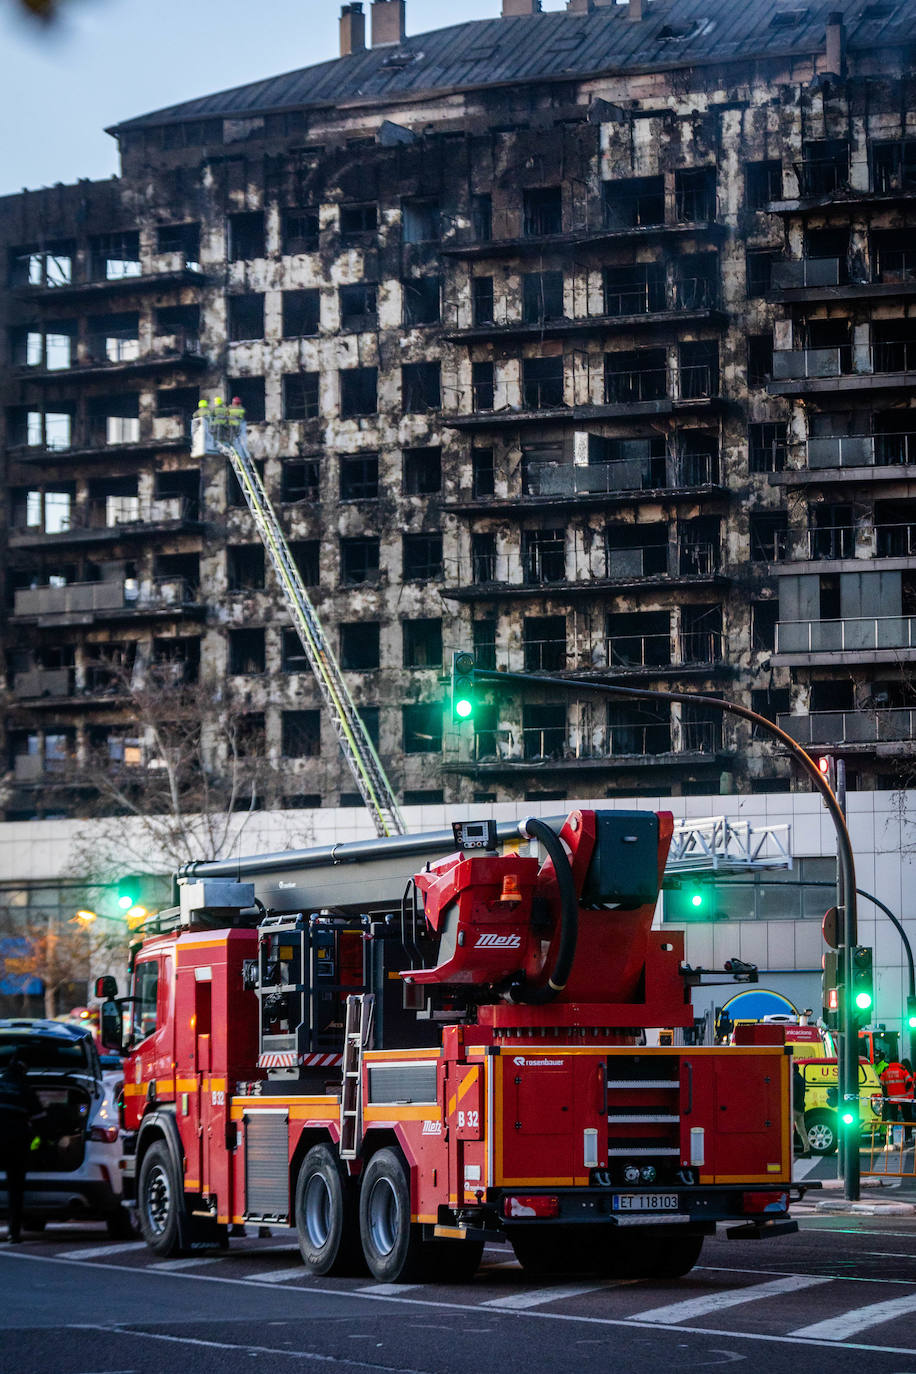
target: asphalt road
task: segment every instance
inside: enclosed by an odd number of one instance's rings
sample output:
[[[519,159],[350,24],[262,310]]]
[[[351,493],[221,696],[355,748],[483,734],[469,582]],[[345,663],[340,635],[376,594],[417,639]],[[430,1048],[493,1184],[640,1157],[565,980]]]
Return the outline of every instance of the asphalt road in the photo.
[[[770,1374],[867,1373],[916,1374],[916,1217],[807,1216],[798,1235],[757,1243],[707,1239],[699,1265],[689,1276],[674,1282],[600,1282],[587,1276],[538,1283],[528,1280],[504,1248],[489,1247],[475,1281],[461,1286],[381,1286],[370,1278],[308,1279],[289,1231],[232,1240],[229,1252],[201,1251],[178,1261],[159,1261],[140,1243],[108,1242],[101,1228],[54,1226],[19,1247],[0,1245],[0,1374],[229,1374],[262,1366],[273,1374],[339,1369],[394,1374],[472,1374],[571,1369],[578,1374],[644,1374],[742,1364]]]

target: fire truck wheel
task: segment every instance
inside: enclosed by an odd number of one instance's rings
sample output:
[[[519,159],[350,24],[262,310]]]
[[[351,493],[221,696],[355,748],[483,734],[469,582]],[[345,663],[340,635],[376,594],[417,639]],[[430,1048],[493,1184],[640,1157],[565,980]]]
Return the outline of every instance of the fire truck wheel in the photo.
[[[138,1207],[141,1233],[148,1247],[155,1253],[162,1256],[171,1256],[180,1252],[179,1208],[183,1200],[176,1181],[168,1148],[164,1142],[156,1141],[143,1158],[139,1176]]]
[[[385,1146],[372,1156],[363,1172],[359,1205],[359,1230],[364,1256],[372,1274],[381,1282],[405,1282],[424,1277],[430,1247],[423,1244],[419,1225],[411,1223],[410,1192],[406,1165],[399,1151]]]
[[[305,1266],[316,1276],[353,1273],[358,1248],[353,1190],[335,1155],[329,1146],[321,1144],[313,1147],[307,1154],[298,1175],[295,1200],[295,1218],[300,1248]]]
[[[825,1156],[835,1153],[837,1146],[837,1139],[835,1117],[831,1112],[823,1111],[816,1111],[805,1115],[805,1125],[809,1141],[809,1148],[813,1154]]]

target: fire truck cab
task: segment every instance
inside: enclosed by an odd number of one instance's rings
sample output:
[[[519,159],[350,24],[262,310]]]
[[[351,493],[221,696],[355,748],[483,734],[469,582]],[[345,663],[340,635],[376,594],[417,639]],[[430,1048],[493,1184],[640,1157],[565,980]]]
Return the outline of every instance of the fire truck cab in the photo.
[[[790,1060],[786,1046],[648,1048],[648,1027],[694,1025],[690,991],[702,975],[685,964],[682,934],[652,928],[672,827],[668,813],[582,810],[553,825],[530,818],[500,837],[494,822],[456,824],[454,836],[406,837],[198,867],[182,873],[179,906],[149,921],[132,951],[129,998],[117,1003],[106,985],[105,1038],[126,1048],[124,1116],[131,1162],[127,1181],[146,1241],[158,1255],[172,1255],[200,1240],[223,1244],[232,1223],[252,1222],[296,1228],[305,1265],[315,1274],[342,1273],[363,1262],[381,1282],[471,1275],[487,1240],[507,1242],[527,1269],[673,1277],[690,1270],[716,1223],[730,1222],[729,1236],[767,1236],[792,1231]]]

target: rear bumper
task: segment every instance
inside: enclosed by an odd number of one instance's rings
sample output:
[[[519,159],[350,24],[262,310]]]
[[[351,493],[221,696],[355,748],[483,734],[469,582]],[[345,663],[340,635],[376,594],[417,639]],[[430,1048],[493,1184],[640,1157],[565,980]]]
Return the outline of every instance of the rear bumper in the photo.
[[[507,1233],[530,1226],[598,1226],[625,1228],[643,1226],[671,1230],[685,1228],[712,1234],[718,1223],[731,1222],[769,1230],[773,1223],[787,1220],[791,1189],[789,1184],[750,1184],[745,1188],[728,1185],[697,1186],[653,1189],[588,1187],[562,1189],[491,1189],[486,1200]],[[558,1209],[555,1217],[506,1216],[506,1199],[517,1198],[519,1194],[548,1196],[557,1199]],[[674,1204],[653,1209],[639,1204],[649,1191],[660,1199],[674,1199]],[[753,1195],[753,1206],[746,1205],[745,1195]]]

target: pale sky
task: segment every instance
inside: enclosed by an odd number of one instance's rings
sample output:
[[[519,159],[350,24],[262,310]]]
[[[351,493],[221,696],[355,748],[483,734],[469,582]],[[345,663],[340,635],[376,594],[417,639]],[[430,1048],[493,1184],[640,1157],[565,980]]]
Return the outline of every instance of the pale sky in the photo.
[[[51,33],[21,18],[16,0],[0,0],[0,50],[3,74],[0,97],[0,195],[85,177],[98,179],[117,171],[116,144],[103,130],[106,126],[168,105],[305,66],[337,56],[340,0],[143,0],[63,0],[64,18]],[[407,0],[408,36],[466,20],[499,17],[502,0]],[[544,0],[544,11],[565,10],[565,0]]]

